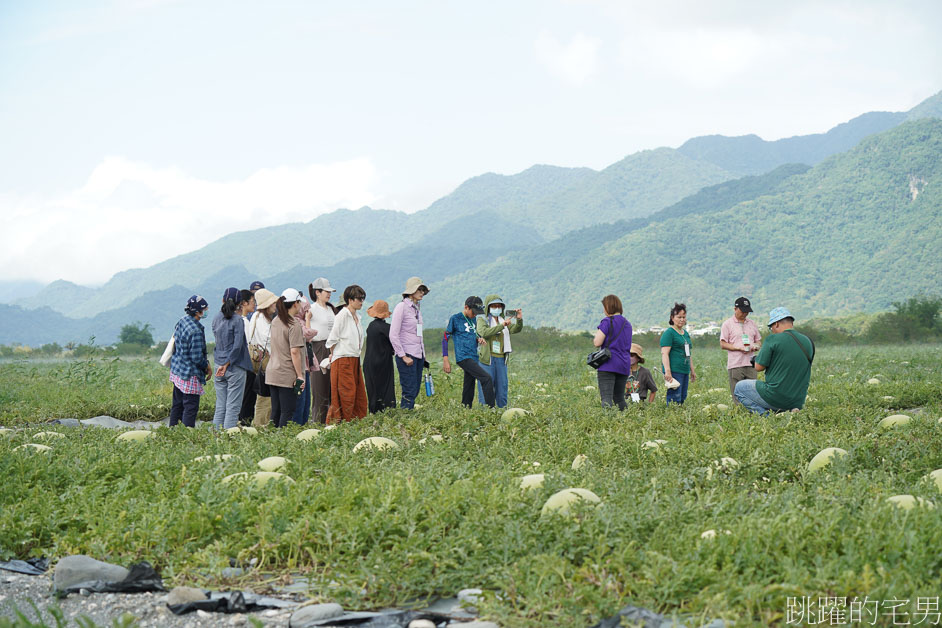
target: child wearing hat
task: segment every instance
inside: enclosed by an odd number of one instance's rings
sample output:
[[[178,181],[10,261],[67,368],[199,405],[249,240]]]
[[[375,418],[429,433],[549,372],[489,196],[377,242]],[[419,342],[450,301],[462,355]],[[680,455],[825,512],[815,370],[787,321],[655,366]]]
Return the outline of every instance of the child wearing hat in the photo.
[[[640,366],[644,363],[643,352],[643,348],[638,344],[632,343],[630,349],[631,369],[626,388],[626,396],[631,398],[632,402],[645,402],[651,403],[655,400],[655,395],[658,389],[650,372],[647,368]]]
[[[451,367],[448,355],[448,339],[453,339],[457,364],[464,372],[462,395],[462,404],[468,408],[472,406],[475,389],[475,379],[481,383],[486,404],[491,407],[495,407],[495,392],[491,375],[479,364],[477,345],[485,341],[477,334],[475,320],[476,316],[484,314],[483,300],[476,296],[471,296],[466,299],[463,311],[455,314],[448,321],[442,342],[443,368],[445,373],[451,373]]]

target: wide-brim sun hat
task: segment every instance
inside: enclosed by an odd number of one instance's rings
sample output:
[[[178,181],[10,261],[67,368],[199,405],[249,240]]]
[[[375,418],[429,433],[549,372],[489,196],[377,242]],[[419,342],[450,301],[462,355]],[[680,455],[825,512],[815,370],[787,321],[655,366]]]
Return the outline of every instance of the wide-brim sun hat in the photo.
[[[794,318],[786,307],[776,307],[770,312],[768,326],[771,327],[774,323],[786,318],[792,318],[794,321]]]
[[[409,295],[413,294],[420,289],[424,289],[425,292],[428,293],[429,289],[427,285],[425,285],[419,277],[412,277],[407,280],[406,285],[402,293],[403,294]]]
[[[643,350],[642,346],[636,343],[632,343],[630,347],[629,353],[637,355],[639,363],[644,363]]]
[[[383,319],[387,318],[391,315],[388,304],[385,300],[376,300],[367,310],[367,315],[373,318]]]
[[[255,294],[257,309],[262,310],[266,309],[276,302],[278,298],[274,293],[267,289],[261,288],[256,291]]]

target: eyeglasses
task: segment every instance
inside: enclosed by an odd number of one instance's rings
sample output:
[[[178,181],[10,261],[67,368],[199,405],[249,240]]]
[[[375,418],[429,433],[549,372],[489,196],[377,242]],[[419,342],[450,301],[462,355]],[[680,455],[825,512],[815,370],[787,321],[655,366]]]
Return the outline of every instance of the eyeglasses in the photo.
[[[361,302],[365,300],[365,296],[359,296],[357,297],[353,297],[352,300],[361,301]]]

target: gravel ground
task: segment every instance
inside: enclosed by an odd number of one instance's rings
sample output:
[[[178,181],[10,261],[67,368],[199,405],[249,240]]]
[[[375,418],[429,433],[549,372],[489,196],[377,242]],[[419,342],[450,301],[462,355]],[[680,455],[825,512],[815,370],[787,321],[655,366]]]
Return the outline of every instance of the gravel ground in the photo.
[[[112,622],[127,614],[132,615],[140,628],[160,628],[230,626],[252,626],[249,617],[255,617],[268,627],[287,627],[293,609],[272,609],[246,615],[231,615],[200,612],[179,616],[173,615],[166,606],[166,593],[72,595],[57,601],[52,594],[52,581],[50,575],[28,576],[0,570],[0,617],[13,619],[17,609],[33,622],[39,619],[33,608],[32,603],[42,612],[42,619],[51,626],[57,626],[47,609],[51,606],[58,606],[71,626],[75,626],[74,620],[83,616],[91,619],[99,626],[112,626]]]

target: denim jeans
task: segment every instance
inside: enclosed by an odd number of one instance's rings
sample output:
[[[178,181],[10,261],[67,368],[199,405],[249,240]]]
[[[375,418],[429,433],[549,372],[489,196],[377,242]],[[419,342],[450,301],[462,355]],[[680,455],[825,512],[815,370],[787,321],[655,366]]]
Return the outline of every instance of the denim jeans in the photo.
[[[412,356],[407,354],[413,361],[412,365],[406,365],[403,359],[397,356],[395,359],[400,381],[400,385],[402,393],[400,407],[404,409],[410,409],[414,408],[415,400],[419,392],[422,380],[422,373],[424,362],[424,358]]]
[[[490,374],[494,385],[496,402],[496,407],[501,408],[506,407],[508,402],[508,393],[509,385],[507,373],[506,360],[504,357],[492,357],[490,365],[481,363],[482,368]],[[479,403],[483,405],[485,402],[483,387],[479,381],[477,385]]]
[[[291,420],[300,425],[305,425],[309,420],[311,413],[311,372],[305,371],[305,388],[299,396],[293,416]]]
[[[735,389],[735,396],[740,403],[747,409],[752,412],[762,415],[767,414],[772,408],[761,396],[757,391],[756,380],[742,380],[737,383]]]
[[[247,371],[239,367],[230,365],[225,374],[214,378],[216,393],[216,403],[213,421],[214,428],[227,429],[238,426],[241,407]]]
[[[609,407],[616,404],[620,410],[625,410],[627,407],[625,396],[626,386],[628,379],[628,375],[612,372],[599,370],[597,373],[598,386],[603,407]]]
[[[689,373],[672,373],[672,377],[681,384],[679,387],[673,389],[667,388],[666,393],[666,400],[668,405],[672,403],[683,404],[687,396],[689,380]]]

